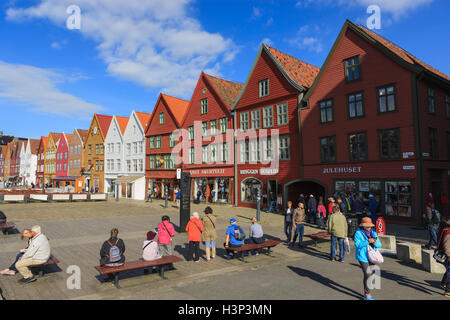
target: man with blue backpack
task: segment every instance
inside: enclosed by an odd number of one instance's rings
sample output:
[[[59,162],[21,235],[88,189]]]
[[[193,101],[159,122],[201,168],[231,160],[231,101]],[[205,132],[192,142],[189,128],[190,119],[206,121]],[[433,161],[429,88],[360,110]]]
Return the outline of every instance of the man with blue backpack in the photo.
[[[224,245],[227,252],[226,259],[231,259],[233,256],[233,250],[228,249],[228,248],[232,248],[241,247],[246,236],[244,231],[242,227],[236,224],[236,219],[231,217],[230,222],[230,226],[227,228],[226,233],[226,238],[225,243]]]

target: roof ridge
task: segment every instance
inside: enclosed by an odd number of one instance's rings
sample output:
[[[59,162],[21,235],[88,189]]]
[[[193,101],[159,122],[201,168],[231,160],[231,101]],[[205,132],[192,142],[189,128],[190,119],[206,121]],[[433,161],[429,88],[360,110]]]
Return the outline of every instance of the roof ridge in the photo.
[[[167,97],[169,97],[183,101],[188,102],[190,101],[180,98],[170,95],[163,93],[160,94]]]
[[[268,48],[275,50],[281,53],[282,54],[294,59],[300,62],[316,68],[320,70],[320,67],[318,67],[302,60],[301,60],[298,58],[284,52],[276,48],[270,46],[264,43],[262,44]]]
[[[205,75],[211,77],[221,80],[235,84],[243,85],[243,83],[232,80],[230,80],[216,76],[209,74],[205,72],[204,73]]]

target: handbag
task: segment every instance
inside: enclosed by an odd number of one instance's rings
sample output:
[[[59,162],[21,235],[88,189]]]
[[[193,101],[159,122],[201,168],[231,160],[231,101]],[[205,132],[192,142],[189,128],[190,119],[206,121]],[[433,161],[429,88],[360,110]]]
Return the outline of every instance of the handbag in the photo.
[[[345,253],[350,254],[351,250],[350,249],[350,245],[348,237],[346,237],[344,241],[344,249]]]
[[[370,262],[375,265],[380,264],[384,262],[384,259],[380,251],[379,250],[377,251],[369,245],[367,247],[368,257]]]
[[[434,252],[433,257],[436,261],[437,262],[441,264],[445,264],[448,260],[448,258],[447,256],[443,250],[435,249]]]

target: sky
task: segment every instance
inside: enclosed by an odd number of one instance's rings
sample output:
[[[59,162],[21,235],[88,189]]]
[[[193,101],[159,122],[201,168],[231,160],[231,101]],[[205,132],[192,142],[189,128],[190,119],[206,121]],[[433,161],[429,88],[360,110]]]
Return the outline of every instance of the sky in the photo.
[[[28,138],[39,138],[51,132],[73,133],[74,128],[88,129],[94,113],[129,117],[133,110],[151,113],[160,92],[189,100],[201,71],[233,81],[244,83],[262,42],[310,64],[321,67],[346,19],[365,26],[373,11],[367,12],[369,6],[376,5],[380,8],[381,26],[375,31],[444,73],[450,76],[449,42],[450,26],[447,15],[450,10],[450,1],[438,0],[162,0],[1,0],[0,5],[0,129],[5,134]]]

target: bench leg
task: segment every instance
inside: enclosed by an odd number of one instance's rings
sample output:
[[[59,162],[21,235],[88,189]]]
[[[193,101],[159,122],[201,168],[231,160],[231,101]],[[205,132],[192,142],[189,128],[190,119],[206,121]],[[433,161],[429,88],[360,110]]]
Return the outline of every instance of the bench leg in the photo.
[[[271,256],[271,247],[266,247],[268,248],[267,255],[270,256]]]
[[[121,287],[119,285],[119,273],[115,273],[114,276],[114,286],[119,289],[121,289]]]
[[[164,275],[164,270],[166,265],[161,265],[159,268],[160,277],[165,280],[167,280],[167,279]]]
[[[44,275],[44,266],[41,266],[39,269],[39,277],[43,277]]]

